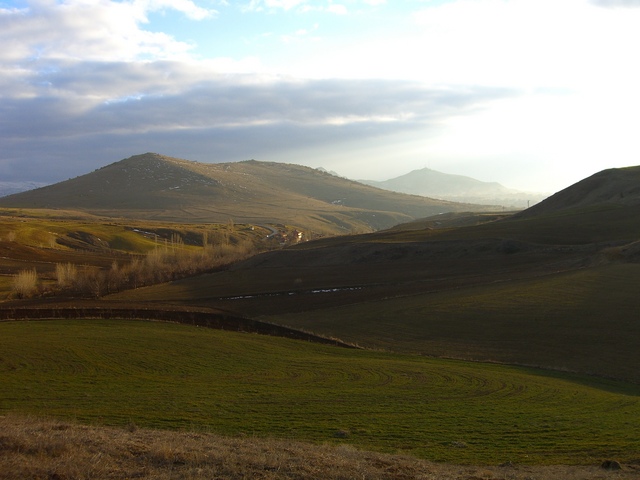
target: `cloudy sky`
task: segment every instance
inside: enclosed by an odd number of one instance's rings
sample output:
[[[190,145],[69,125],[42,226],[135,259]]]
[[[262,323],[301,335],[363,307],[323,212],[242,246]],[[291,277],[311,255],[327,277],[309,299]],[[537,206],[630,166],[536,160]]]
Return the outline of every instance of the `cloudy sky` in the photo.
[[[250,159],[295,163],[332,170],[351,178],[383,180],[423,167],[469,176],[523,190],[554,192],[602,169],[640,164],[640,68],[637,51],[640,41],[640,0],[120,0],[0,0],[0,181],[54,182],[76,176],[132,155],[150,151],[209,163]]]

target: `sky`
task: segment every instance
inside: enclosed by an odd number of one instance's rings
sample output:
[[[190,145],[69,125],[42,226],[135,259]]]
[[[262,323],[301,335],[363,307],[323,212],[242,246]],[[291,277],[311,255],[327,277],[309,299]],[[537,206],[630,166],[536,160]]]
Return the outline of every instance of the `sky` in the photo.
[[[601,170],[640,164],[640,72],[637,49],[640,44],[640,0],[120,0],[0,0],[0,169],[0,182],[58,182],[140,153],[151,152],[204,162],[227,162],[253,159],[322,167],[353,179],[386,180],[424,167],[498,183],[521,190],[553,193]]]

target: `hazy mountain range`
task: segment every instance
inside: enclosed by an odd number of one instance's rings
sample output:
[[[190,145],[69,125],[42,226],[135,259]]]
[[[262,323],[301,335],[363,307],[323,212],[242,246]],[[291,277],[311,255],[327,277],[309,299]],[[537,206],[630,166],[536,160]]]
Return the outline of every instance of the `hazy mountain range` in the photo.
[[[0,181],[0,197],[22,192],[42,187],[47,185],[46,183],[38,182],[8,182]]]
[[[304,166],[251,160],[231,163],[202,163],[169,157],[154,153],[146,153],[119,161],[82,176],[38,189],[12,195],[0,199],[0,206],[20,208],[48,208],[77,210],[108,217],[144,218],[164,221],[222,223],[232,220],[238,223],[278,223],[292,225],[324,234],[368,232],[436,214],[454,211],[487,211],[487,206],[457,203],[383,190]]]
[[[496,182],[484,182],[467,176],[444,173],[426,168],[422,168],[397,177],[382,181],[368,180],[355,180],[360,183],[395,192],[463,203],[499,206],[509,208],[524,208],[536,204],[550,195],[538,192],[525,192],[508,188]],[[6,196],[43,187],[48,185],[40,182],[0,182],[0,197]],[[330,171],[318,166],[317,171],[347,180],[335,171]]]
[[[479,204],[500,205],[505,207],[524,208],[537,203],[546,198],[549,194],[528,192],[524,192],[508,188],[496,182],[484,182],[467,176],[448,174],[426,168],[423,168],[385,181],[359,180],[359,182],[392,191],[429,197],[458,202]]]

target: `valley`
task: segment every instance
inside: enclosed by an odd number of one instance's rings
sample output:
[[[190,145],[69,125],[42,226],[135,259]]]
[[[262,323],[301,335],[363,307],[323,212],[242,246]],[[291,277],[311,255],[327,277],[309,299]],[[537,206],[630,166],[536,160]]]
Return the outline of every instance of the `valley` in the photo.
[[[0,368],[6,381],[0,391],[0,413],[51,416],[90,424],[168,429],[202,429],[229,436],[292,438],[316,444],[343,444],[387,454],[406,454],[431,461],[463,464],[596,465],[609,458],[621,461],[625,473],[636,472],[638,443],[632,424],[640,415],[638,366],[640,257],[640,195],[636,185],[640,167],[601,172],[520,213],[471,204],[453,204],[416,196],[386,193],[310,169],[256,162],[210,166],[149,154],[130,158],[69,182],[0,199],[0,332]],[[18,273],[36,270],[37,286],[29,292],[15,289]],[[123,190],[98,187],[119,178]],[[124,181],[123,168],[138,179]]]

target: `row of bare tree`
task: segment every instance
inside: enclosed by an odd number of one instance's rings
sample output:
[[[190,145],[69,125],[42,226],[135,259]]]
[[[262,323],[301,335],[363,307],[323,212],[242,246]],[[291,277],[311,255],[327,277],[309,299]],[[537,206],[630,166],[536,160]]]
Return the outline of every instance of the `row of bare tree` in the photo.
[[[201,248],[186,248],[178,242],[156,248],[143,257],[137,257],[128,263],[120,266],[115,260],[109,269],[102,269],[98,267],[78,265],[72,263],[56,264],[56,284],[48,291],[67,292],[82,296],[97,297],[127,289],[160,283],[207,271],[249,257],[259,250],[252,241],[244,240],[233,244],[229,243],[216,245],[206,244]],[[13,281],[13,295],[18,298],[28,298],[44,293],[45,289],[39,280],[36,268],[22,271],[15,275]]]

